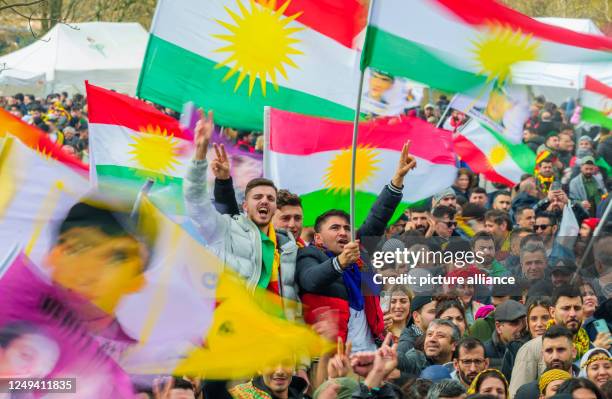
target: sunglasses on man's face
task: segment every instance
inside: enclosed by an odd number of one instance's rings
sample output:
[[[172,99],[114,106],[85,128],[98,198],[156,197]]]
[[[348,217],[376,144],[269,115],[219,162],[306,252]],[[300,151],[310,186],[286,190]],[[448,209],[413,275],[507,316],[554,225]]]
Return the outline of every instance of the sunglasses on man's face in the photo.
[[[437,222],[445,224],[448,228],[452,228],[457,226],[457,222],[455,221],[439,221]]]
[[[534,225],[534,230],[545,230],[549,227],[551,226],[547,224],[543,224],[541,225]]]

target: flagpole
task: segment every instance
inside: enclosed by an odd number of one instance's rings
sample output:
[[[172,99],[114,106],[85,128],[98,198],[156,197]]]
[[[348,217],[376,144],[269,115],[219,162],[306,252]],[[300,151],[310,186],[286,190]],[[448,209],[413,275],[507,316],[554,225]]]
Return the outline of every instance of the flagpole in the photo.
[[[358,93],[355,110],[355,115],[353,125],[351,168],[350,194],[349,196],[350,206],[350,219],[351,241],[355,241],[356,237],[355,218],[355,186],[356,164],[356,153],[358,137],[359,120],[361,111],[362,94],[365,74],[365,66],[363,62],[363,58],[366,53],[366,49],[368,41],[368,31],[367,26],[369,26],[370,19],[374,5],[375,0],[370,0],[367,19],[366,22],[366,33],[364,39],[361,56],[360,67],[360,75],[358,89]]]
[[[365,72],[364,68],[360,72],[360,77],[357,102],[355,112],[355,116],[353,126],[352,149],[351,172],[350,195],[350,219],[351,241],[354,241],[356,237],[355,222],[355,188],[356,166],[356,153],[358,137],[359,118],[360,118],[362,94]]]
[[[573,283],[582,267],[591,250],[595,240],[599,235],[602,229],[604,224],[605,224],[612,209],[612,200],[611,198],[607,205],[604,213],[600,221],[596,227],[592,236],[591,237],[575,273],[571,281]]]
[[[135,220],[136,216],[137,216],[141,201],[143,196],[148,194],[153,186],[154,182],[152,179],[148,179],[146,183],[143,185],[141,189],[138,193],[130,215],[130,219]]]
[[[451,105],[453,101],[452,100],[457,96],[455,95],[451,100],[444,111],[439,120],[436,127],[439,128],[443,125],[444,118],[445,118],[448,113],[450,108],[451,108],[450,105]]]

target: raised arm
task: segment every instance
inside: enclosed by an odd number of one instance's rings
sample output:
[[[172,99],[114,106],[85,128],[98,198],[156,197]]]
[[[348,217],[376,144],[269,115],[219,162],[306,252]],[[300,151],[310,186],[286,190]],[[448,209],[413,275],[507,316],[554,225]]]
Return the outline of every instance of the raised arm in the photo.
[[[384,234],[385,229],[402,198],[402,192],[404,185],[404,179],[407,173],[416,167],[416,159],[409,154],[410,146],[410,140],[404,144],[398,165],[390,184],[386,185],[376,201],[371,208],[365,221],[357,232],[357,237],[362,239],[363,243],[369,251],[370,249],[369,241],[378,242],[378,238]]]
[[[216,209],[221,213],[232,216],[240,214],[240,210],[237,202],[233,185],[233,180],[230,174],[230,165],[228,157],[223,144],[218,145],[213,142],[213,147],[215,151],[216,157],[211,163],[211,169],[215,178],[214,193],[213,191]]]
[[[206,153],[209,141],[214,128],[212,111],[206,117],[203,113],[196,126],[194,142],[196,146],[195,156],[192,162],[189,166],[183,184],[185,204],[188,216],[206,241],[208,245],[221,244],[225,238],[225,234],[229,227],[231,219],[223,217],[215,208],[210,198],[206,183],[207,169]]]

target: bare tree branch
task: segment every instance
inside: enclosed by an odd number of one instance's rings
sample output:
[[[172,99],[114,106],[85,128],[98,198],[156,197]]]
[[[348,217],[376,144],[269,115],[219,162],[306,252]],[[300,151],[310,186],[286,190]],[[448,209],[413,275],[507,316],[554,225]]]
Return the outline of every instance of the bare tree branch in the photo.
[[[2,11],[6,9],[13,9],[19,7],[26,7],[34,5],[39,4],[46,1],[47,0],[35,0],[28,3],[23,3],[9,4],[5,1],[3,0],[2,2],[3,6],[0,6],[0,11]]]

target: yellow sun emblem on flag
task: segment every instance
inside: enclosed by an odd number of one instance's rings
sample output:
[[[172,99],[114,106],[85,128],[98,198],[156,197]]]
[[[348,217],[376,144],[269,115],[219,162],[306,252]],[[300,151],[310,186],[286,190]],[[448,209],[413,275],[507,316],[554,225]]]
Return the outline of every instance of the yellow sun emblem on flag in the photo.
[[[488,81],[498,80],[500,83],[504,83],[510,76],[511,72],[511,68],[515,63],[523,61],[533,61],[537,59],[537,50],[539,46],[538,42],[532,40],[532,35],[523,34],[520,30],[516,31],[509,27],[495,25],[490,28],[476,40],[472,41],[474,47],[473,52],[481,74],[486,75]]]
[[[334,191],[339,191],[350,190],[352,152],[350,148],[342,151],[332,159],[327,169],[324,179],[324,186],[328,189]],[[377,165],[380,161],[378,158],[378,152],[373,148],[365,146],[359,146],[356,151],[355,174],[355,187],[362,186],[371,180],[380,169]]]
[[[235,24],[217,20],[219,24],[229,31],[229,34],[217,34],[212,36],[229,43],[225,46],[220,48],[214,52],[231,53],[226,59],[215,66],[215,70],[225,66],[231,66],[222,81],[227,82],[234,75],[239,72],[234,88],[234,93],[238,90],[248,74],[249,76],[249,96],[251,95],[257,78],[259,78],[263,96],[266,96],[267,78],[271,80],[275,90],[278,91],[277,72],[288,80],[285,64],[298,69],[297,65],[289,56],[298,55],[304,54],[292,46],[300,41],[290,36],[304,28],[288,27],[290,23],[300,16],[301,12],[285,18],[283,14],[292,0],[288,0],[276,10],[276,0],[249,0],[250,9],[247,9],[241,0],[235,0],[240,10],[241,16],[226,7],[226,11],[233,20]]]
[[[164,129],[163,131],[159,126],[155,127],[149,125],[145,128],[140,128],[141,134],[135,134],[131,136],[134,142],[128,145],[133,149],[128,153],[132,156],[131,160],[142,170],[155,173],[157,177],[163,179],[163,175],[166,175],[176,170],[176,165],[180,164],[177,158],[179,154],[179,141]]]
[[[496,166],[500,164],[504,161],[507,156],[507,151],[500,143],[492,148],[489,154],[489,162],[494,166]]]

